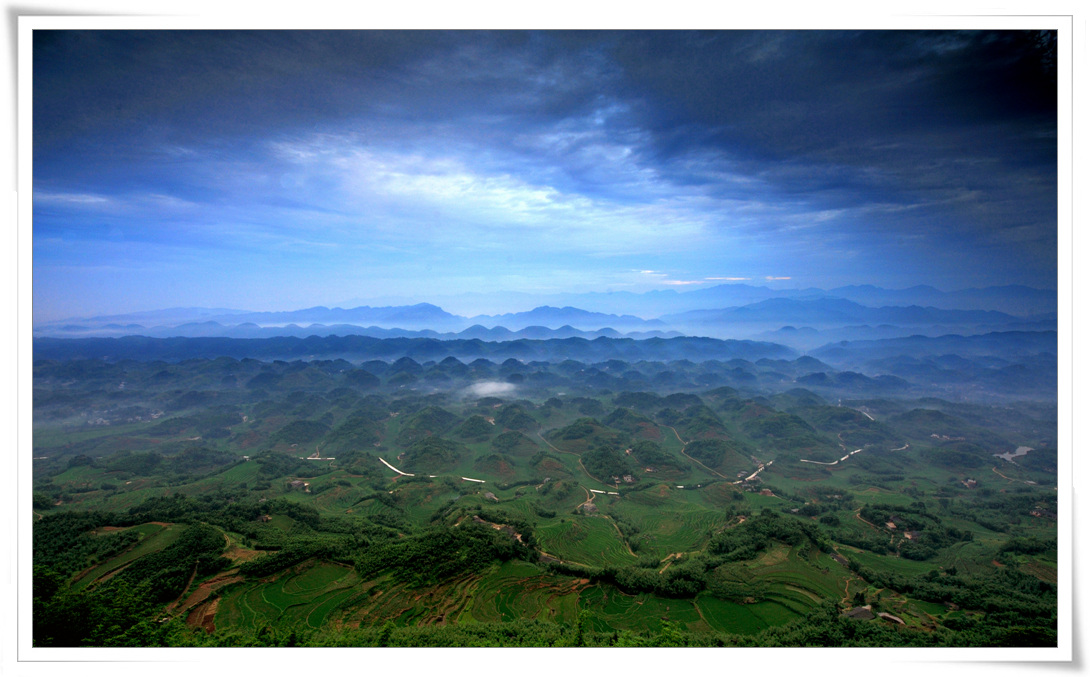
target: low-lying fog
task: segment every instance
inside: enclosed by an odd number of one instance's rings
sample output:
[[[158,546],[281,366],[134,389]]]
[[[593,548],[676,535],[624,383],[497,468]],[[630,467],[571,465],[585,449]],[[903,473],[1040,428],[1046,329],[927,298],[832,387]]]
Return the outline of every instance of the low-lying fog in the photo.
[[[484,381],[473,384],[465,389],[466,397],[472,397],[479,398],[491,396],[508,395],[512,394],[516,389],[516,385],[508,382],[500,381]]]

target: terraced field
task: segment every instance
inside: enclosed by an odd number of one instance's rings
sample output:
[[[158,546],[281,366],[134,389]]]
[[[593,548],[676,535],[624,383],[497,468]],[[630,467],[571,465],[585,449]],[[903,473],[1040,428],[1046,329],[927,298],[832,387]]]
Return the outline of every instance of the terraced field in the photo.
[[[300,627],[318,628],[325,624],[340,604],[355,593],[360,582],[354,571],[350,567],[324,562],[309,561],[271,579],[237,584],[225,591],[218,606],[216,627],[237,627],[257,630],[265,626]]]
[[[150,523],[130,528],[141,534],[141,540],[133,547],[83,573],[75,579],[72,585],[74,589],[81,589],[112,572],[122,568],[131,562],[147,554],[160,551],[177,541],[185,529],[185,525]]]
[[[699,611],[690,599],[669,599],[648,593],[626,594],[613,586],[600,584],[589,588],[579,596],[579,606],[592,612],[591,621],[592,628],[599,631],[608,632],[626,629],[652,632],[660,630],[664,620],[680,624],[687,629],[698,632],[709,630],[709,626],[703,619]]]
[[[722,525],[722,510],[709,507],[701,493],[678,490],[663,485],[659,488],[632,494],[623,501],[610,508],[610,512],[638,528],[639,532],[634,538],[639,544],[639,554],[662,558],[673,553],[699,550],[707,541],[714,529]]]
[[[401,626],[441,623],[460,616],[473,597],[473,592],[481,576],[467,574],[439,585],[426,588],[412,588],[405,584],[392,582],[388,576],[380,577],[364,585],[341,603],[339,611],[342,623],[349,626],[370,625],[381,625],[388,622]]]
[[[574,622],[578,609],[579,592],[587,585],[586,579],[574,579],[543,574],[540,568],[524,562],[506,562],[480,580],[472,591],[472,597],[467,603],[464,611],[458,618],[458,622],[484,622],[509,621],[521,618],[531,618],[569,623]]]
[[[577,516],[566,517],[561,521],[539,527],[536,532],[538,540],[543,550],[549,554],[562,560],[593,566],[621,566],[634,563],[636,558],[630,554],[624,542],[611,521],[601,516]]]

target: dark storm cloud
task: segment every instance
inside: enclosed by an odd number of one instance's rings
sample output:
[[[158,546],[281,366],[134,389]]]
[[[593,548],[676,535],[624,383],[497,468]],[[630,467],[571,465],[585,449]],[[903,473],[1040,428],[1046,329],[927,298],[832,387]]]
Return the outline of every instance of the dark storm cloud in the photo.
[[[791,273],[818,286],[836,269],[903,272],[900,278],[838,278],[835,283],[932,284],[947,288],[1012,281],[1053,286],[1056,242],[1056,97],[1054,35],[1031,32],[870,31],[554,32],[478,31],[36,31],[34,69],[35,232],[42,237],[35,261],[80,268],[73,251],[131,260],[133,242],[142,242],[141,260],[201,258],[242,272],[245,260],[275,251],[314,252],[331,274],[350,270],[356,259],[331,260],[329,247],[368,252],[394,276],[412,261],[430,260],[429,279],[440,280],[452,247],[504,264],[520,285],[546,268],[580,286],[600,285],[622,270],[672,270],[661,284]]]
[[[67,31],[36,34],[35,74],[46,83],[35,94],[35,116],[41,128],[35,141],[44,149],[53,144],[144,124],[163,134],[228,136],[250,133],[265,134],[280,127],[373,115],[428,122],[484,112],[550,120],[571,113],[593,97],[591,54],[567,49],[579,43],[517,32],[374,31]]]
[[[1021,232],[1040,259],[1055,249],[1056,111],[1055,35],[1035,32],[733,32],[642,35],[620,43],[617,53],[629,95],[642,98],[658,164],[677,181],[699,181],[683,158],[714,155],[740,172],[761,178],[778,199],[804,199],[816,207],[864,209],[868,217],[853,226],[859,231],[932,230],[943,244],[963,235],[979,244],[1008,239],[1008,230]],[[723,184],[726,195],[740,189]]]

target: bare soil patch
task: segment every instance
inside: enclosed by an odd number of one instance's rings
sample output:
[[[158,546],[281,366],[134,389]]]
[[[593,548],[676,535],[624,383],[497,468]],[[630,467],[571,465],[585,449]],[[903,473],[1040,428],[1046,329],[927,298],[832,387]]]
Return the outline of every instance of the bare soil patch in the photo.
[[[196,628],[200,627],[209,633],[215,633],[215,625],[214,621],[218,606],[219,598],[217,598],[203,603],[191,610],[186,619],[186,624],[190,627]]]
[[[237,574],[237,570],[222,575],[200,584],[177,608],[183,609],[190,609],[195,608],[204,604],[213,591],[236,582],[242,581],[243,577]]]

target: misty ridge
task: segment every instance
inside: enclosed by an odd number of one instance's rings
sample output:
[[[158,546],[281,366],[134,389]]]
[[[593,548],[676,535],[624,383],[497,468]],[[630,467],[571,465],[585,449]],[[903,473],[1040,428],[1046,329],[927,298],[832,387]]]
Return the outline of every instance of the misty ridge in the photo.
[[[623,313],[542,305],[527,311],[471,316],[456,315],[429,303],[379,307],[330,308],[319,307],[290,311],[251,312],[222,309],[183,308],[42,323],[35,326],[35,336],[74,337],[139,335],[153,337],[217,337],[252,338],[363,335],[379,338],[416,337],[494,341],[563,338],[666,338],[686,335],[776,342],[803,351],[841,340],[880,339],[912,335],[977,334],[1000,331],[1045,331],[1056,330],[1056,292],[1022,287],[1000,287],[944,293],[926,286],[892,291],[869,286],[829,290],[780,291],[746,285],[722,285],[708,289],[683,293],[662,292],[570,295],[563,300],[600,308],[610,301],[629,310]],[[659,314],[664,296],[674,303],[673,311]],[[739,305],[699,307],[714,303]]]
[[[528,311],[464,317],[428,303],[401,306],[341,308],[318,307],[293,311],[248,312],[224,309],[180,308],[44,324],[36,328],[35,353],[39,359],[178,360],[218,358],[294,361],[340,361],[354,365],[369,364],[369,372],[381,376],[391,364],[421,377],[413,387],[433,392],[446,388],[449,375],[468,379],[464,388],[503,391],[514,383],[488,381],[497,374],[510,378],[515,364],[520,378],[555,385],[587,385],[556,365],[575,362],[595,386],[623,391],[651,387],[663,374],[679,372],[678,384],[689,388],[725,386],[784,390],[799,386],[848,395],[854,390],[894,396],[937,396],[972,400],[1034,398],[1055,400],[1057,379],[1056,293],[1024,287],[1001,287],[943,293],[926,286],[894,291],[866,286],[819,292],[778,291],[746,285],[724,285],[695,292],[670,294],[682,308],[717,299],[767,297],[742,305],[668,313],[656,318],[543,305]],[[859,300],[875,303],[923,301],[970,304],[976,307],[942,308],[914,304],[869,306]],[[614,369],[598,367],[613,362],[645,366]],[[649,291],[649,309],[664,295]],[[585,294],[583,301],[602,303],[596,294]],[[1023,309],[1020,315],[1000,311],[999,307]],[[629,309],[639,295],[627,295]],[[465,365],[472,365],[472,378],[466,376]],[[483,378],[488,386],[471,383]]]

